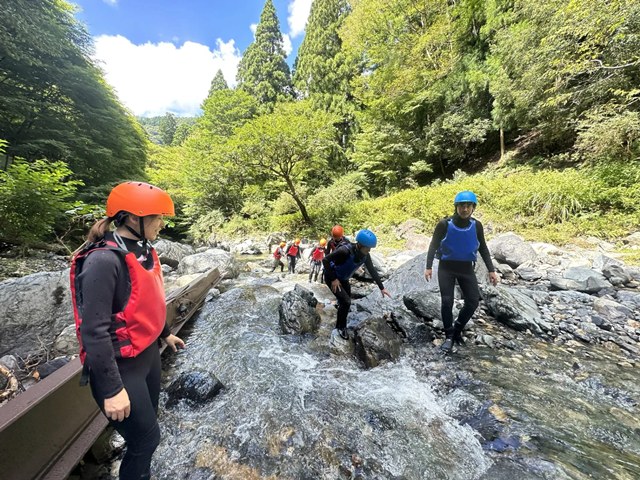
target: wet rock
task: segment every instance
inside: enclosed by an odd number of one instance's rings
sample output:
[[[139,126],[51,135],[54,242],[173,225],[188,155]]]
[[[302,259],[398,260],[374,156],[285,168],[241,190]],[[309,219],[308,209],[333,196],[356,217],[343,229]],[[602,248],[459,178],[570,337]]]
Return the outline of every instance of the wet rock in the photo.
[[[312,292],[297,284],[294,289],[284,294],[279,309],[279,324],[283,333],[288,334],[295,333],[300,334],[316,332],[320,323],[320,316],[316,309],[317,304],[317,300]]]
[[[621,320],[631,316],[633,314],[632,310],[621,304],[610,299],[604,298],[597,298],[594,302],[593,307],[595,311],[610,320]]]
[[[229,252],[219,249],[208,248],[202,252],[184,257],[180,263],[177,272],[180,275],[187,275],[203,273],[212,268],[218,268],[225,279],[236,278],[239,273],[239,267],[233,256]]]
[[[355,354],[364,364],[368,368],[372,368],[378,366],[382,361],[387,360],[396,361],[399,357],[401,352],[402,342],[402,337],[392,329],[386,318],[379,316],[377,317],[371,317],[357,326],[354,332],[355,346]]]
[[[495,287],[487,286],[482,289],[482,294],[485,302],[490,312],[497,320],[514,329],[520,331],[524,331],[529,329],[537,333],[553,331],[553,327],[544,320],[535,302],[524,294],[516,290],[505,287]]]
[[[65,365],[71,360],[67,357],[58,357],[37,367],[37,376],[41,379],[43,379],[50,375]]]
[[[170,408],[176,405],[180,400],[184,400],[188,403],[195,406],[202,405],[209,402],[212,399],[225,387],[211,372],[195,370],[191,372],[183,373],[168,387],[166,392],[168,397],[165,405]]]
[[[428,320],[441,319],[441,298],[439,293],[428,290],[414,290],[402,296],[404,305],[411,311],[417,315]]]
[[[13,372],[18,371],[19,367],[18,361],[16,357],[12,355],[6,355],[1,358],[0,359],[0,366],[4,366],[5,367],[9,370]]]

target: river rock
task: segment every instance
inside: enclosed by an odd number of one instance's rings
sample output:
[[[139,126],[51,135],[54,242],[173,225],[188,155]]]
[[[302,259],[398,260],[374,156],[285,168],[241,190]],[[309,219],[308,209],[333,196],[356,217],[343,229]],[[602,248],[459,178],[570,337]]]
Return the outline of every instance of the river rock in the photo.
[[[239,273],[239,267],[235,261],[234,257],[229,252],[219,249],[208,248],[202,252],[184,257],[180,263],[177,273],[180,275],[187,275],[206,272],[212,268],[218,268],[224,279],[236,278]]]
[[[506,287],[497,287],[487,286],[481,289],[482,295],[490,313],[497,320],[514,329],[520,331],[530,330],[537,333],[549,332],[553,330],[553,326],[544,320],[534,300],[517,290]]]
[[[355,355],[362,361],[366,368],[372,368],[378,366],[382,361],[387,360],[396,361],[399,357],[401,352],[402,342],[401,336],[391,328],[385,317],[381,316],[371,317],[358,325],[354,331],[355,343]]]
[[[176,405],[180,400],[184,400],[188,403],[195,406],[202,405],[209,402],[213,398],[225,387],[216,376],[209,372],[201,370],[197,370],[181,374],[178,378],[170,384],[166,392],[168,397],[165,405],[170,408]]]
[[[603,275],[596,271],[591,269],[579,267],[571,267],[566,269],[562,277],[551,276],[549,279],[552,286],[561,290],[575,290],[587,293],[596,293],[603,289],[612,287],[611,283],[609,283]]]
[[[534,262],[537,257],[535,250],[521,237],[513,233],[506,233],[493,238],[488,242],[488,246],[494,257],[500,262],[505,263],[515,268],[526,262]]]
[[[283,333],[288,334],[294,333],[298,334],[311,333],[316,332],[320,323],[320,316],[316,309],[317,304],[317,300],[312,292],[297,284],[294,289],[284,294],[279,309],[279,324]]]
[[[160,262],[164,265],[168,265],[173,268],[177,268],[181,260],[185,257],[194,254],[195,250],[192,246],[170,241],[164,239],[160,239],[154,243],[154,247],[158,255]]]

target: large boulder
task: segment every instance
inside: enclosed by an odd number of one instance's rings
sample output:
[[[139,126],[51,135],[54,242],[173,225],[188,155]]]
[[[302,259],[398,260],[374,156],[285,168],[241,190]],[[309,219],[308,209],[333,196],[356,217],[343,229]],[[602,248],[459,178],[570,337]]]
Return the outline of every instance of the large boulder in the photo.
[[[586,293],[596,293],[605,288],[613,287],[601,273],[591,269],[579,267],[572,267],[565,270],[562,277],[554,276],[550,276],[549,280],[553,287],[560,290],[574,290]]]
[[[526,262],[534,263],[538,255],[529,243],[525,242],[523,238],[513,233],[507,233],[497,236],[488,242],[488,246],[494,257],[500,262],[505,263],[514,268],[516,268]]]
[[[25,357],[30,353],[38,351],[44,346],[49,346],[60,332],[66,327],[74,322],[69,283],[69,269],[63,271],[53,272],[42,272],[15,279],[11,279],[0,282],[0,303],[3,309],[3,318],[0,324],[0,354],[12,353]]]
[[[318,302],[312,292],[296,284],[294,289],[284,294],[279,309],[279,324],[283,333],[288,334],[295,333],[299,334],[310,333],[317,331],[320,321],[320,316],[316,308]]]
[[[239,274],[239,267],[232,254],[224,250],[209,248],[201,252],[184,257],[180,263],[177,272],[180,275],[188,275],[206,272],[213,268],[217,268],[223,275],[223,279],[236,278]]]
[[[186,256],[194,254],[195,250],[192,246],[170,241],[169,240],[161,239],[154,243],[154,247],[162,264],[168,265],[173,268],[177,268],[181,260]]]
[[[546,332],[551,332],[553,329],[552,325],[545,321],[534,300],[523,293],[511,288],[486,286],[481,289],[483,298],[491,315],[502,323],[516,330],[521,331],[529,330],[539,334]]]
[[[216,376],[209,372],[201,370],[194,370],[194,371],[182,373],[178,378],[171,383],[167,389],[167,396],[166,407],[170,408],[176,405],[182,400],[192,406],[202,406],[210,401],[225,387]]]
[[[396,361],[399,357],[401,352],[402,342],[402,334],[392,327],[385,316],[368,317],[369,318],[358,325],[355,330],[355,354],[363,363],[368,368],[372,368],[378,366],[382,361],[387,360]]]

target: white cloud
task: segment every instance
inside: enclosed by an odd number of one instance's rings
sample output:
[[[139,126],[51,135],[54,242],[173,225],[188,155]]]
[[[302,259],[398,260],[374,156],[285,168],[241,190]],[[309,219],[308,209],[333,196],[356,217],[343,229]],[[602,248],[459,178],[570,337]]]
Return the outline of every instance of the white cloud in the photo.
[[[306,24],[311,8],[312,0],[293,0],[288,6],[289,15],[287,20],[290,30],[289,35],[294,38],[304,32]]]
[[[288,34],[282,34],[283,46],[285,52],[285,56],[288,57],[292,51],[293,49],[291,40]]]
[[[229,86],[235,85],[235,77],[241,56],[232,39],[226,43],[218,38],[216,50],[211,51],[208,46],[188,41],[178,47],[171,43],[166,43],[135,45],[123,36],[100,36],[95,39],[95,59],[104,71],[107,82],[112,85],[123,104],[137,116],[150,116],[163,115],[168,111],[177,115],[190,116],[198,114],[201,103],[207,96],[211,80],[220,68]]]
[[[257,24],[255,23],[254,23],[249,26],[251,27],[249,27],[253,34],[255,39],[255,37],[257,28]]]

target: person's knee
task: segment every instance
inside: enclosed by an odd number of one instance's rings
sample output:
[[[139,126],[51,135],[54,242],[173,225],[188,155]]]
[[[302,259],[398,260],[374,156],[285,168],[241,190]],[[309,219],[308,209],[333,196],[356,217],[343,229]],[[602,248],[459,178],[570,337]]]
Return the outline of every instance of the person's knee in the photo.
[[[157,421],[145,434],[141,435],[134,439],[127,441],[127,446],[132,452],[137,454],[152,453],[156,450],[160,442],[160,430]]]
[[[475,310],[478,306],[479,304],[479,298],[477,297],[473,297],[469,298],[465,298],[464,302],[466,307],[466,308]]]
[[[452,296],[446,295],[441,297],[441,302],[443,310],[444,309],[452,309],[454,304],[454,296]]]

